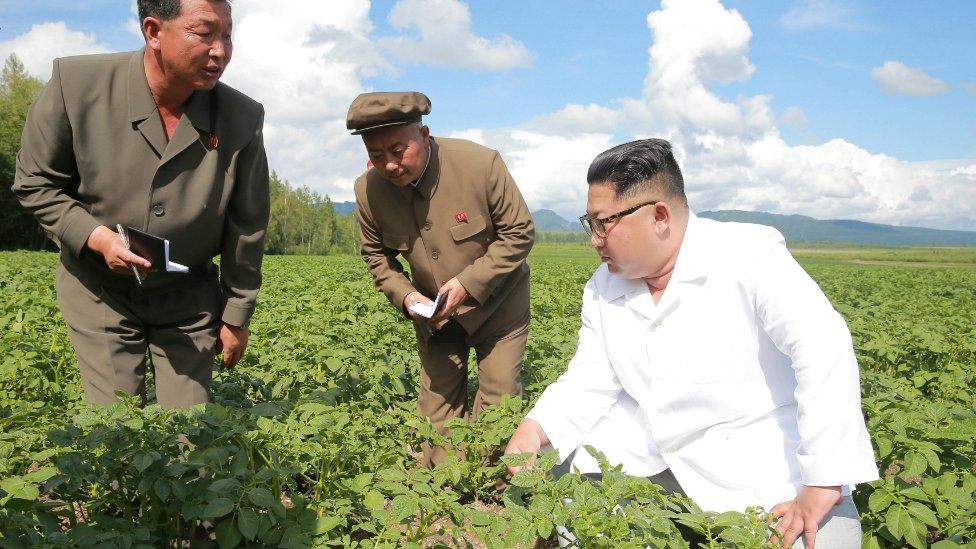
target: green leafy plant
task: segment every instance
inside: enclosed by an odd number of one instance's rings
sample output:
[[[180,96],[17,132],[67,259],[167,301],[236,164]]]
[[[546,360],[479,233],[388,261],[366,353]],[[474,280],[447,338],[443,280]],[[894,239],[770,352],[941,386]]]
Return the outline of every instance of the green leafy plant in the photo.
[[[271,257],[266,260],[265,283],[247,355],[233,371],[214,371],[213,403],[185,412],[166,411],[152,404],[140,409],[137,398],[123,398],[117,405],[95,409],[86,406],[74,357],[51,284],[57,256],[44,253],[0,252],[0,547],[90,546],[153,547],[185,543],[197,546],[352,547],[550,547],[569,531],[581,547],[685,547],[693,534],[710,547],[763,547],[771,534],[763,510],[719,514],[702,511],[689,500],[666,495],[647,480],[629,477],[604,460],[599,482],[572,474],[552,478],[555,454],[542,454],[534,466],[510,479],[504,469],[525,457],[498,457],[512,430],[544,388],[561,374],[576,348],[581,289],[597,264],[586,248],[538,247],[532,256],[532,325],[523,368],[526,400],[508,398],[473,421],[455,421],[450,437],[440,437],[415,410],[419,369],[411,325],[377,293],[356,257]],[[883,478],[854,491],[867,547],[967,547],[976,541],[976,306],[976,271],[965,268],[938,269],[852,265],[818,260],[805,265],[849,323],[861,369],[863,407]],[[421,467],[416,458],[425,441],[450,448],[449,458],[432,470]]]

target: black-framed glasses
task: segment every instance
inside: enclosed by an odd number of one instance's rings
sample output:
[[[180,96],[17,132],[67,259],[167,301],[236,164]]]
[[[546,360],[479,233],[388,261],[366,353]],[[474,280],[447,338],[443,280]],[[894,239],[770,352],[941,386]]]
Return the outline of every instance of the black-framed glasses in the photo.
[[[592,233],[602,238],[606,237],[608,232],[607,225],[612,224],[623,217],[629,215],[646,206],[657,204],[659,201],[654,200],[640,204],[608,216],[603,218],[592,218],[584,215],[579,218],[580,223],[582,224],[587,233]]]

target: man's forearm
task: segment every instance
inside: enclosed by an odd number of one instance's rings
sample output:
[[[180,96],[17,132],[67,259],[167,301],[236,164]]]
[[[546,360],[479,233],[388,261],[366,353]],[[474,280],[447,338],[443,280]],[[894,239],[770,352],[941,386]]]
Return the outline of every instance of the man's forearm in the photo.
[[[264,243],[270,215],[269,171],[263,140],[263,110],[254,130],[254,135],[251,141],[242,151],[238,158],[235,188],[226,216],[221,255],[221,279],[228,299],[220,319],[225,323],[237,327],[246,327],[255,308],[257,296],[262,280],[261,272],[264,250]]]
[[[551,444],[551,443],[542,425],[537,421],[530,418],[526,418],[520,424],[519,428],[525,427],[526,430],[532,433],[532,435],[537,441],[540,448]]]

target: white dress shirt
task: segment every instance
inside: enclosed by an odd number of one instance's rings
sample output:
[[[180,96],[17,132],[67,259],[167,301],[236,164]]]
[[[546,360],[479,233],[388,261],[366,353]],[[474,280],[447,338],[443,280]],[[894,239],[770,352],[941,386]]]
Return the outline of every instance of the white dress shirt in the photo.
[[[859,373],[848,328],[817,285],[791,256],[780,233],[771,227],[700,219],[692,212],[671,279],[656,305],[644,280],[627,280],[601,266],[585,286],[577,351],[566,372],[545,390],[527,417],[538,421],[563,460],[584,442],[626,462],[625,472],[647,476],[669,467],[686,493],[705,510],[728,511],[762,504],[767,510],[777,503],[795,498],[800,486],[851,485],[878,479],[878,471],[860,407]]]

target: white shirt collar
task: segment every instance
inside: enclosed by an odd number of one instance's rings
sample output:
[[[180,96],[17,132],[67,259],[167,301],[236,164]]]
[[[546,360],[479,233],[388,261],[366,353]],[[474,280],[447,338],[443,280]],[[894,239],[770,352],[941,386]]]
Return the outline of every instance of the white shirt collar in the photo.
[[[699,282],[704,280],[708,275],[706,242],[702,239],[702,221],[689,209],[688,225],[679,248],[678,257],[669,284],[684,282]],[[609,302],[623,296],[648,291],[646,283],[641,279],[629,279],[609,272],[603,294]]]

